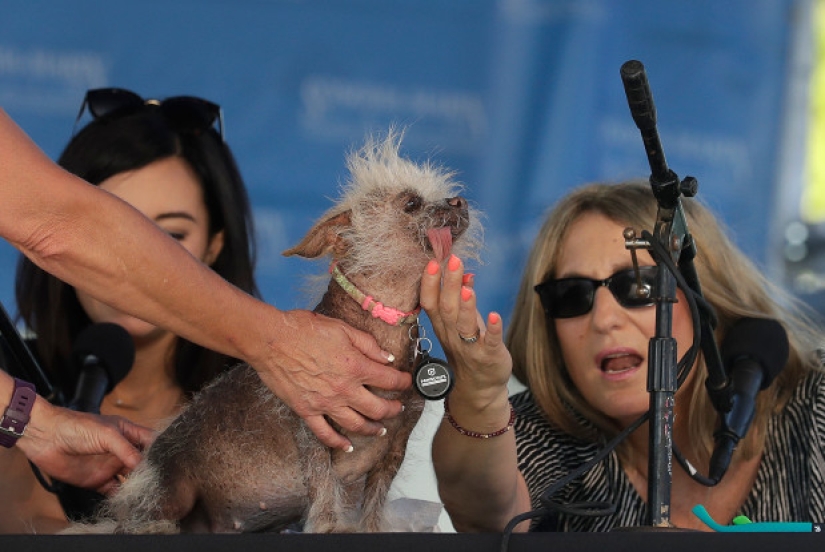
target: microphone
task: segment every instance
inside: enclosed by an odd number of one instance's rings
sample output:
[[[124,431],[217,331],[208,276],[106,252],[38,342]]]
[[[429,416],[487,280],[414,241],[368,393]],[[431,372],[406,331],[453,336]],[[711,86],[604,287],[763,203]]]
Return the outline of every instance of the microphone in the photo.
[[[74,395],[67,407],[76,411],[100,414],[100,406],[103,399],[125,376],[130,370],[134,362],[135,352],[134,342],[129,334],[122,326],[112,323],[97,323],[89,326],[80,332],[73,346],[72,357],[80,371]],[[54,481],[52,491],[57,497],[63,509],[71,520],[85,519],[93,514],[103,497],[94,491],[78,487],[59,481]]]
[[[642,137],[651,170],[650,182],[660,205],[670,208],[674,207],[681,192],[678,177],[668,166],[657,129],[657,115],[644,66],[640,61],[630,60],[621,65],[620,72],[632,117]]]
[[[721,346],[721,354],[724,364],[729,367],[733,395],[731,409],[723,415],[720,428],[714,433],[716,445],[710,462],[709,477],[717,483],[723,477],[729,466],[733,453],[741,439],[746,435],[755,414],[756,398],[759,391],[768,387],[785,366],[789,353],[789,344],[786,332],[779,322],[773,319],[745,318],[738,321],[728,332]]]
[[[133,365],[135,354],[134,342],[129,334],[122,326],[112,323],[97,323],[89,326],[80,332],[73,347],[72,355],[80,370],[74,395],[68,406],[71,410],[99,414],[102,400],[125,376]]]

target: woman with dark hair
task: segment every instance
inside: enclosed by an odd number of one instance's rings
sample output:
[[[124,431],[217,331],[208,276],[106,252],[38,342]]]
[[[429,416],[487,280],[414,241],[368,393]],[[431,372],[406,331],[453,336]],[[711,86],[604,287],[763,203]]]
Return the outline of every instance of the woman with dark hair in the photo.
[[[95,118],[74,136],[58,160],[61,167],[131,204],[181,244],[190,253],[236,287],[255,297],[259,295],[254,279],[254,250],[252,220],[247,194],[233,156],[214,124],[221,124],[219,106],[198,98],[183,97],[146,101],[131,92],[119,89],[90,90],[84,103]],[[19,312],[28,329],[34,336],[32,349],[49,379],[67,398],[73,396],[80,368],[72,357],[72,347],[81,331],[95,323],[116,323],[126,329],[135,344],[134,364],[126,376],[104,398],[99,410],[105,415],[119,415],[143,426],[158,428],[178,411],[188,398],[216,375],[239,361],[186,340],[164,329],[119,311],[45,272],[24,256],[18,266],[16,289]],[[45,492],[18,450],[9,450],[0,476],[4,499],[2,522],[5,532],[22,522],[39,532],[60,526],[66,520],[54,497]],[[68,511],[76,506],[57,493],[70,518],[89,513]]]
[[[194,230],[202,230],[216,254],[205,263],[230,283],[254,296],[259,296],[254,279],[254,239],[251,214],[246,190],[232,153],[215,126],[219,121],[220,107],[199,98],[178,97],[159,102],[146,102],[120,89],[89,90],[85,105],[99,115],[73,137],[58,160],[59,165],[90,183],[111,191],[136,207],[186,247]],[[35,350],[45,370],[68,396],[73,392],[77,367],[69,362],[72,345],[80,331],[91,323],[108,320],[92,320],[86,307],[92,300],[43,270],[21,255],[16,278],[16,296],[19,312],[26,325],[37,337]],[[176,339],[174,357],[174,381],[184,394],[190,394],[225,368],[231,359],[183,339]],[[153,202],[154,213],[148,213],[123,194],[135,191],[118,192],[110,189],[110,182],[128,182],[146,168],[161,162],[172,163],[174,171],[148,175],[146,187],[156,187],[142,203]],[[200,189],[190,190],[199,201],[178,213],[177,205],[171,202],[177,173],[185,179],[190,174]],[[141,361],[139,336],[133,335],[137,342],[136,368]],[[202,220],[192,220],[194,209],[204,209]],[[98,112],[97,103],[104,103],[110,111]],[[116,396],[121,397],[126,389],[116,389]],[[204,253],[190,250],[198,258]]]

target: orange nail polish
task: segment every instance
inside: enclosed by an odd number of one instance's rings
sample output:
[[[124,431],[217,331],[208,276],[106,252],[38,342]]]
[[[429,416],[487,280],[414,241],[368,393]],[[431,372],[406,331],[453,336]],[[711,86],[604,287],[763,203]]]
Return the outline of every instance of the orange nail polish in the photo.
[[[462,280],[462,284],[467,285],[471,285],[474,281],[474,276],[476,276],[472,273],[465,273],[463,276]]]
[[[426,268],[427,273],[431,275],[433,275],[437,274],[439,270],[439,266],[438,262],[434,260],[430,260]]]
[[[457,270],[460,266],[460,260],[457,256],[453,255],[451,255],[449,260],[448,262],[448,266],[449,270],[453,271]]]
[[[472,296],[472,292],[469,288],[462,286],[461,291],[461,297],[463,301],[469,301]]]
[[[492,312],[494,313],[490,313],[488,318],[490,324],[497,324],[501,321],[501,317],[498,313]]]

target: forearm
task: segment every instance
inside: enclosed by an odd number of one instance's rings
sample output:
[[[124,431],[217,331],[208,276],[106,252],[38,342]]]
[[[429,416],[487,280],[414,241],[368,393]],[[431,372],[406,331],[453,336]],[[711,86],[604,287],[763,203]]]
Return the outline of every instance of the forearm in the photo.
[[[88,217],[88,205],[71,206],[71,213],[77,214],[72,221],[65,219],[54,221],[37,240],[21,243],[20,250],[37,265],[76,288],[94,296],[102,302],[164,328],[193,342],[234,357],[250,361],[257,356],[253,344],[263,344],[263,335],[255,340],[256,332],[271,325],[277,310],[257,300],[227,282],[135,210],[111,196],[88,199],[101,211],[101,217]]]
[[[28,454],[37,438],[32,436],[41,433],[39,425],[45,416],[44,409],[51,408],[46,400],[38,396],[35,401],[29,422],[22,436],[12,448],[0,448],[0,495],[3,499],[0,503],[0,533],[36,533],[40,534],[53,533],[65,527],[67,522],[57,499],[40,485],[28,461]],[[0,369],[0,412],[5,411],[12,395],[14,386],[13,379]]]
[[[440,495],[455,527],[460,531],[501,531],[514,516],[531,508],[526,486],[518,468],[514,432],[510,430],[491,438],[480,438],[463,435],[445,417],[434,438],[432,449],[433,461]],[[451,412],[456,424],[467,430],[479,433],[495,433],[508,426],[509,415],[509,403],[492,405],[483,412],[476,411],[472,413],[458,401],[450,400]],[[528,524],[523,522],[517,530],[527,530]]]
[[[265,339],[255,340],[256,327],[269,326],[276,309],[252,298],[223,280],[128,204],[66,172],[49,160],[4,113],[0,112],[0,198],[0,233],[40,267],[81,290],[87,291],[101,300],[210,348],[238,358],[255,358]]]
[[[23,429],[22,435],[10,446],[19,450],[28,457],[32,451],[43,445],[37,441],[51,441],[51,436],[46,428],[49,427],[54,408],[47,400],[37,395],[31,408],[28,421]],[[15,386],[14,379],[0,367],[0,416],[10,406]]]
[[[369,386],[398,392],[409,387],[410,374],[385,369],[389,358],[372,336],[332,319],[301,310],[281,311],[229,284],[127,203],[61,169],[47,158],[27,136],[0,109],[0,234],[44,270],[112,307],[142,319],[207,348],[245,361],[255,368],[266,386],[308,422],[310,429],[328,446],[348,450],[352,444],[330,426],[327,416],[348,431],[376,435],[383,429],[380,421],[401,411],[400,401],[382,399],[369,391]]]

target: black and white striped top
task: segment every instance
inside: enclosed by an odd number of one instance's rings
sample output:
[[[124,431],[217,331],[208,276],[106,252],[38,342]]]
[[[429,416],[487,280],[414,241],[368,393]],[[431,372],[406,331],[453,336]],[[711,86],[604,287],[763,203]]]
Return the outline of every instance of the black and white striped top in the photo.
[[[756,522],[779,521],[825,522],[825,373],[814,372],[802,382],[785,408],[769,422],[766,446],[753,488],[738,513]],[[600,450],[601,445],[576,439],[549,425],[534,402],[529,390],[510,397],[517,414],[515,425],[519,464],[526,481],[534,509],[540,506],[540,497],[549,485],[589,460]],[[609,456],[582,476],[569,484],[552,498],[562,504],[589,502],[608,502],[616,505],[616,513],[608,517],[585,517],[567,514],[555,514],[538,525],[544,530],[571,531],[607,531],[615,527],[644,526],[647,522],[646,506],[621,467],[614,451]]]

